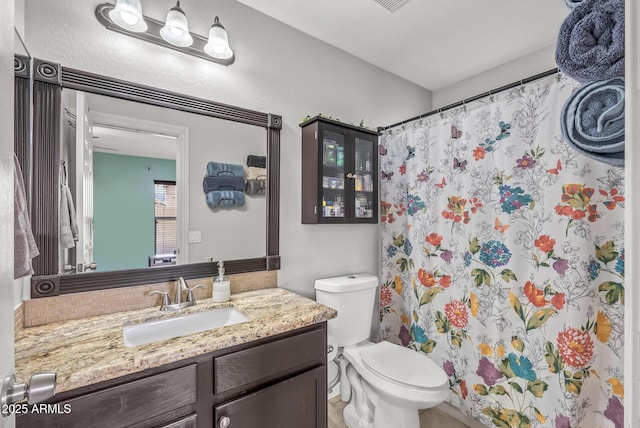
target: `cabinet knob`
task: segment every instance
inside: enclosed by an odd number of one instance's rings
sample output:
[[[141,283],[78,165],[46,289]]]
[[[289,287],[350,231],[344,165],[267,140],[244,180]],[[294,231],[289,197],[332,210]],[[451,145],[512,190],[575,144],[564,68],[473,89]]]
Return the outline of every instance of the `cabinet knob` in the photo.
[[[227,416],[223,416],[219,418],[218,425],[219,428],[227,428],[229,427],[231,423],[231,419]]]

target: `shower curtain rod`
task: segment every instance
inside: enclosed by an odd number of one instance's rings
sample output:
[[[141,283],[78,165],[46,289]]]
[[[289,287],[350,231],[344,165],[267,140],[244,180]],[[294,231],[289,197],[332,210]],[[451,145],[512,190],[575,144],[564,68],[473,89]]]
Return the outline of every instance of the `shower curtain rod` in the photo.
[[[406,123],[440,113],[444,111],[465,105],[467,103],[511,89],[555,74],[559,72],[558,67],[545,72],[529,77],[477,95],[445,106],[422,114],[385,127],[378,127],[378,133],[398,126],[404,125]]]

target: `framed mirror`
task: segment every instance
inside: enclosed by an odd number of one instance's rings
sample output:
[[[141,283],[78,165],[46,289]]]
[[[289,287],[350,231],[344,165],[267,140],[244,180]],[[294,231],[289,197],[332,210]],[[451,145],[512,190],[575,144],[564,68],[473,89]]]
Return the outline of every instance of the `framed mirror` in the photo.
[[[33,63],[33,105],[34,123],[31,152],[32,156],[32,216],[34,232],[41,254],[34,261],[35,274],[32,280],[32,298],[175,280],[181,276],[187,279],[217,275],[216,261],[224,259],[227,274],[279,269],[279,170],[281,117],[197,98],[68,68],[37,59]],[[70,188],[83,186],[74,144],[83,140],[82,128],[90,121],[91,136],[83,139],[92,141],[92,175],[96,193],[90,198],[95,214],[78,216],[79,221],[89,218],[95,240],[78,247],[95,249],[95,254],[83,258],[80,249],[68,249],[61,245],[59,226],[60,185],[64,183]],[[206,204],[202,183],[209,161],[244,165],[249,155],[266,156],[266,190],[261,196],[245,198],[245,206],[230,209],[212,208]],[[145,239],[136,236],[146,227],[134,227],[134,206],[142,204],[147,212],[145,224],[155,225]],[[165,239],[160,227],[167,219],[175,221],[176,246],[158,246],[158,241]],[[134,191],[134,179],[122,180],[124,176],[132,177],[124,165],[134,163],[134,177],[146,176],[144,198]],[[154,205],[173,205],[164,214],[150,208]],[[86,202],[75,200],[76,208],[82,213]],[[143,250],[134,251],[135,244],[142,240]],[[84,193],[74,188],[72,192],[82,198]],[[106,195],[118,193],[118,198],[110,200]],[[162,155],[156,146],[165,147]],[[142,203],[142,199],[151,197],[150,202]]]

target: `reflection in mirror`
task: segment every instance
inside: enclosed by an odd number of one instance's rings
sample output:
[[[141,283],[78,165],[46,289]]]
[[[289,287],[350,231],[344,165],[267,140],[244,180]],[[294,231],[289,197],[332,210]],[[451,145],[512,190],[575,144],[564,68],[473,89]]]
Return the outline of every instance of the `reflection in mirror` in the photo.
[[[25,57],[31,58],[31,56],[29,52],[22,36],[18,30],[19,29],[15,28],[14,48],[14,52],[16,55],[27,56]]]
[[[59,250],[59,269],[61,273],[96,271],[100,272],[212,261],[266,257],[267,202],[264,195],[245,195],[244,207],[210,208],[206,203],[203,182],[208,162],[220,162],[242,165],[247,172],[247,157],[251,155],[266,156],[266,132],[264,128],[64,88],[62,93],[61,162],[61,182],[68,185],[70,196],[67,206],[72,202],[76,211],[77,233],[67,240],[62,229]]]

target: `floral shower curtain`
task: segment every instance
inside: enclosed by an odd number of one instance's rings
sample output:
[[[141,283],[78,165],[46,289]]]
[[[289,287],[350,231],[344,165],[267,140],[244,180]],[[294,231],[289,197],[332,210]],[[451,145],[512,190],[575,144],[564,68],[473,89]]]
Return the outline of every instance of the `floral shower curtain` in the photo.
[[[440,114],[385,131],[379,146],[381,178],[382,283],[380,301],[382,338],[423,352],[443,367],[450,379],[450,402],[470,417],[492,427],[623,427],[623,420],[624,194],[623,169],[610,167],[576,153],[562,141],[559,120],[561,107],[577,84],[558,74]]]

